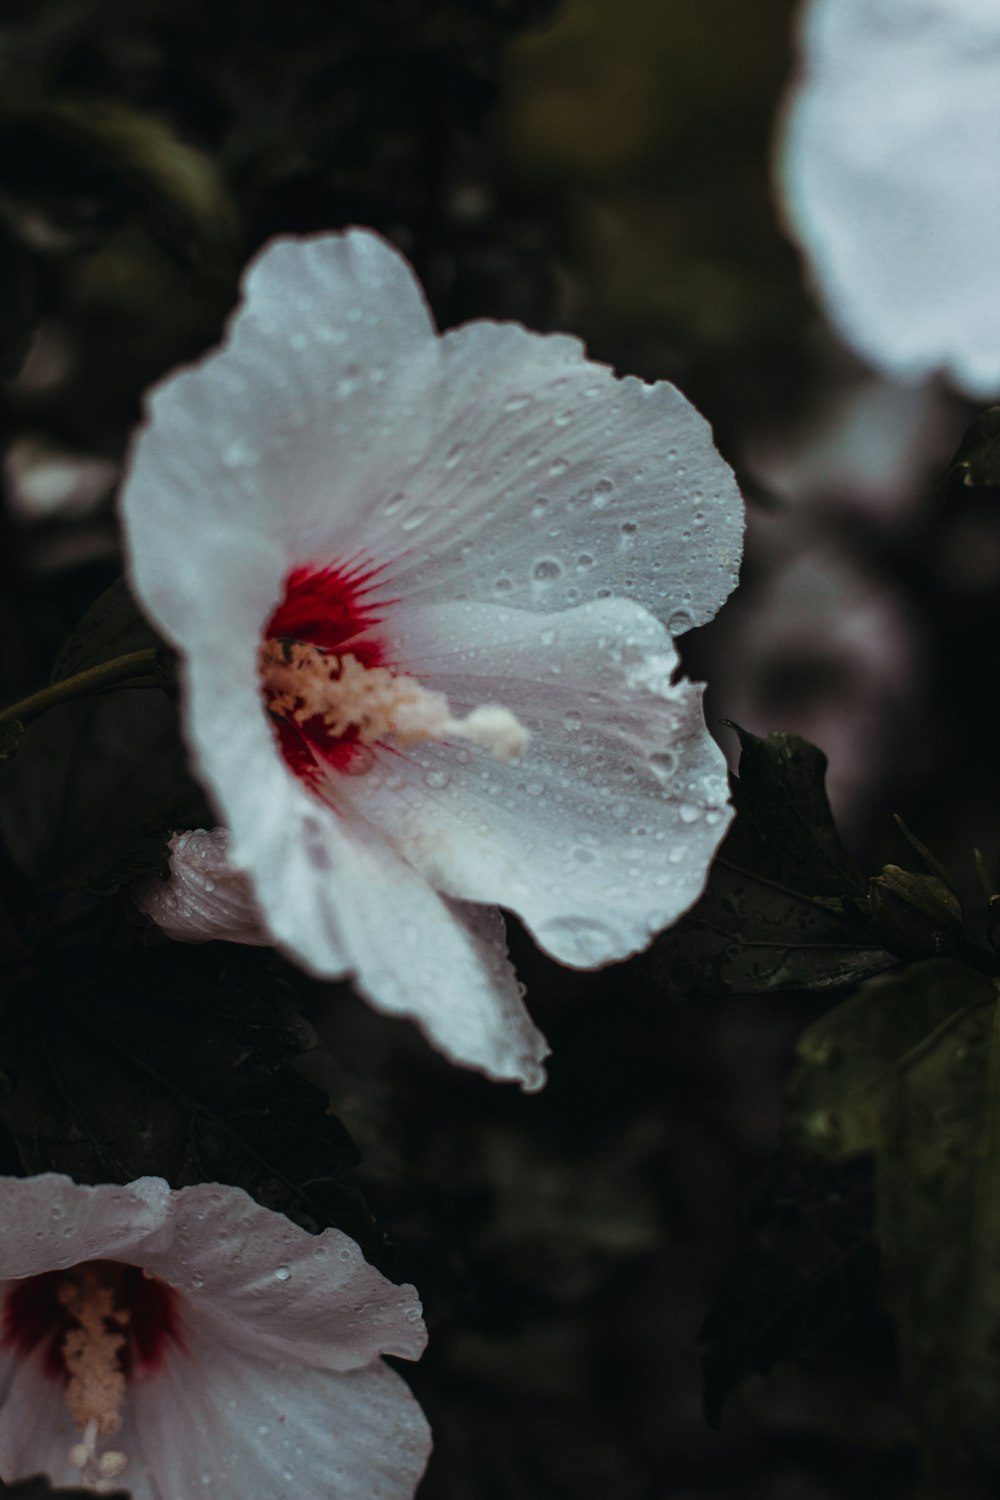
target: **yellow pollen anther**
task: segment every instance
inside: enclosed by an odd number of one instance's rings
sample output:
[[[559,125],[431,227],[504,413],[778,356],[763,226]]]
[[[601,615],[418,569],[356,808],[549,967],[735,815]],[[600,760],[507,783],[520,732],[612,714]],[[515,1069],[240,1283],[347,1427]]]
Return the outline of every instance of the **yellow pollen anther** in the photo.
[[[97,1441],[120,1430],[126,1383],[119,1356],[127,1337],[128,1311],[115,1307],[114,1284],[95,1266],[85,1266],[65,1276],[58,1288],[58,1299],[75,1321],[63,1337],[62,1352],[69,1378],[64,1395],[73,1419],[83,1436],[70,1450],[70,1462],[94,1483],[97,1492],[110,1488],[110,1481],[122,1473],[127,1463],[125,1454],[113,1450],[97,1455]]]
[[[300,726],[319,716],[330,735],[337,738],[353,729],[362,745],[387,740],[401,746],[459,738],[487,749],[500,761],[513,761],[522,755],[528,743],[529,733],[510,710],[496,705],[479,706],[463,718],[455,718],[444,695],[424,687],[412,677],[396,674],[384,667],[365,667],[352,653],[339,656],[304,642],[268,639],[261,650],[260,668],[271,714]]]

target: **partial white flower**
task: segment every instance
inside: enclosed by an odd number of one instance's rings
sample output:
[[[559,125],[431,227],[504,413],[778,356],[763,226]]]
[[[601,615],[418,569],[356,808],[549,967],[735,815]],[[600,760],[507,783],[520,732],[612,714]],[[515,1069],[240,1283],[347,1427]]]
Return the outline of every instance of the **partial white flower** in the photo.
[[[136,594],[183,658],[187,730],[196,765],[228,832],[232,867],[245,873],[272,940],[318,975],[351,975],[375,1005],[417,1019],[446,1054],[495,1076],[540,1087],[546,1043],[527,1015],[507,952],[498,904],[517,911],[544,949],[564,963],[591,968],[635,952],[697,900],[730,816],[724,760],[705,730],[699,686],[675,681],[674,635],[711,617],[734,585],[742,541],[742,504],[731,473],[714,449],[707,424],[672,386],[617,379],[569,337],[535,335],[518,326],[478,321],[439,337],[409,266],[378,236],[355,232],[273,243],[252,266],[223,349],[155,390],[122,500],[129,565]]]
[[[789,98],[780,147],[779,176],[790,228],[807,254],[829,317],[848,342],[873,364],[906,381],[942,370],[969,396],[987,398],[1000,392],[1000,298],[997,294],[1000,234],[1000,10],[994,0],[808,0],[803,15],[801,72]]]
[[[407,1386],[379,1357],[385,1353],[417,1359],[426,1343],[419,1302],[412,1286],[395,1286],[365,1262],[356,1243],[335,1229],[314,1237],[235,1188],[205,1184],[173,1191],[161,1178],[142,1178],[126,1186],[83,1187],[56,1173],[27,1179],[0,1178],[0,1474],[5,1482],[43,1471],[56,1484],[127,1490],[135,1500],[297,1500],[411,1500],[431,1449],[427,1424]]]

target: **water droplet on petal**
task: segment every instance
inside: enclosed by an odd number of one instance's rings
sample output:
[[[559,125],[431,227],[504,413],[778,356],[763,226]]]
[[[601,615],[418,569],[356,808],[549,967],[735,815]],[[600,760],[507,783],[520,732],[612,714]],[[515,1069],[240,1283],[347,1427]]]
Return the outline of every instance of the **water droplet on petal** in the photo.
[[[693,623],[693,618],[687,610],[678,609],[672,612],[667,621],[667,627],[671,635],[679,635],[692,627]]]
[[[292,1274],[290,1268],[286,1265],[279,1265],[274,1272],[275,1279],[281,1282],[286,1282],[290,1279]]]

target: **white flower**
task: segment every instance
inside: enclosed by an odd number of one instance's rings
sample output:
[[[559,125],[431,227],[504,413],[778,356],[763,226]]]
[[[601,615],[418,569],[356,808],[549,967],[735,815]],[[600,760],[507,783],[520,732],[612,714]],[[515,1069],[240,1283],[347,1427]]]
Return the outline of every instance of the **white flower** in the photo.
[[[417,1359],[426,1340],[415,1289],[391,1284],[364,1260],[356,1243],[335,1229],[314,1237],[235,1188],[205,1184],[173,1191],[161,1178],[144,1177],[126,1186],[83,1187],[56,1173],[27,1179],[0,1179],[0,1476],[7,1481],[44,1471],[55,1484],[129,1490],[133,1500],[322,1500],[411,1500],[431,1447],[426,1421],[404,1382],[379,1357],[383,1352]]]
[[[446,1054],[495,1076],[540,1087],[546,1044],[527,1016],[506,950],[499,904],[518,912],[542,947],[563,963],[592,968],[636,951],[696,900],[730,816],[723,757],[706,732],[698,687],[674,681],[673,634],[710,618],[735,583],[742,537],[742,505],[730,471],[713,448],[707,424],[672,386],[617,379],[569,337],[533,335],[517,325],[476,322],[438,337],[410,267],[376,235],[355,232],[272,244],[251,268],[223,349],[154,391],[122,500],[130,571],[139,599],[183,657],[187,730],[197,769],[228,832],[232,866],[243,873],[273,941],[318,975],[351,975],[375,1005],[417,1019]]]
[[[986,398],[1000,392],[1000,298],[997,294],[997,269],[1000,264],[1000,11],[995,0],[809,0],[803,16],[801,75],[790,97],[782,138],[779,168],[790,226],[809,258],[829,316],[848,342],[877,367],[909,381],[941,369],[968,395]]]

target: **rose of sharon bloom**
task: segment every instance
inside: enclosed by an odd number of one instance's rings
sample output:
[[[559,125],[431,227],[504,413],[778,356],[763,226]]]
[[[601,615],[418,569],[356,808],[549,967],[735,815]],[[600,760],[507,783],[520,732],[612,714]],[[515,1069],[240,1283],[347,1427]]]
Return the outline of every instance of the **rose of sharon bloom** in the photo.
[[[357,231],[271,244],[251,267],[223,349],[157,388],[135,448],[122,506],[132,584],[153,620],[182,654],[187,730],[196,765],[228,833],[228,852],[274,942],[317,975],[351,975],[376,1006],[416,1019],[452,1059],[537,1088],[547,1046],[527,1014],[506,951],[500,905],[518,912],[542,948],[564,964],[593,968],[636,951],[696,901],[730,817],[724,759],[704,728],[700,686],[675,681],[674,634],[710,617],[734,585],[742,540],[742,500],[704,421],[672,386],[617,379],[569,337],[533,335],[518,325],[476,322],[439,336],[408,264],[376,235]],[[185,937],[176,888],[151,914]],[[202,900],[201,937],[227,936],[225,921],[213,927]],[[182,884],[185,855],[175,847],[172,862]]]
[[[968,395],[985,398],[1000,392],[1000,302],[996,288],[1000,249],[1000,9],[994,0],[808,0],[803,15],[801,73],[789,99],[780,148],[779,174],[789,226],[807,254],[830,318],[849,343],[871,363],[908,381],[942,370]]]
[[[0,1476],[5,1482],[42,1472],[55,1484],[128,1491],[135,1500],[290,1500],[411,1500],[431,1449],[426,1420],[406,1385],[379,1357],[383,1353],[417,1359],[426,1343],[420,1305],[413,1287],[393,1285],[365,1262],[356,1243],[335,1229],[315,1237],[231,1187],[205,1184],[173,1191],[161,1178],[145,1177],[125,1186],[83,1187],[56,1173],[27,1179],[0,1178]]]

